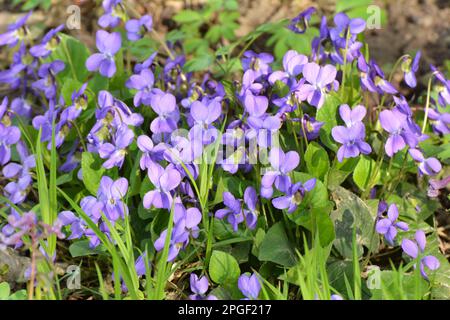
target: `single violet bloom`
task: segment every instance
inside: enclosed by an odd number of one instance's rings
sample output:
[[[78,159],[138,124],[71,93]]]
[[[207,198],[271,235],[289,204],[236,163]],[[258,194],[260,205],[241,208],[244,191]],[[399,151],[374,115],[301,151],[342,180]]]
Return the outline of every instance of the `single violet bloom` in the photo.
[[[387,242],[392,246],[393,246],[395,238],[397,234],[397,229],[404,231],[408,231],[409,229],[408,225],[404,222],[400,221],[397,221],[399,215],[397,206],[394,204],[390,204],[387,214],[387,217],[379,220],[376,225],[376,231],[380,234],[384,235]]]
[[[244,274],[241,275],[238,280],[238,287],[239,289],[246,298],[243,299],[246,300],[257,300],[261,289],[261,284],[256,274],[254,272],[252,275]]]
[[[259,78],[260,76],[264,76],[268,75],[271,71],[270,65],[274,60],[273,56],[267,53],[260,53],[258,54],[250,50],[244,52],[242,60],[242,65],[244,72],[248,70],[252,70],[255,79]]]
[[[118,26],[123,19],[125,14],[124,10],[122,6],[122,0],[103,0],[102,5],[105,12],[99,19],[98,24],[103,28],[109,28],[107,27],[113,28]]]
[[[431,121],[430,122],[432,125],[433,131],[438,134],[445,135],[450,134],[450,113],[442,112],[442,113],[437,110],[433,108],[429,108],[429,111],[428,116]]]
[[[271,74],[268,79],[270,84],[274,85],[276,81],[281,81],[289,85],[291,85],[296,81],[296,77],[303,71],[304,67],[308,63],[308,59],[305,55],[301,54],[294,50],[290,50],[285,53],[283,60],[283,71],[276,71]]]
[[[275,186],[278,190],[283,192],[287,191],[291,184],[291,180],[288,174],[292,171],[298,166],[300,162],[300,158],[297,152],[291,151],[285,153],[279,148],[272,148],[269,154],[269,161],[271,165],[271,169],[266,172],[262,178],[261,185],[261,196],[265,198],[270,198],[274,192],[272,187],[275,183]]]
[[[408,144],[411,148],[415,148],[418,142],[415,134],[410,131],[407,125],[405,116],[401,116],[401,113],[396,113],[390,110],[385,110],[380,113],[379,118],[381,125],[389,134],[389,136],[386,142],[385,147],[386,154],[391,157],[396,153],[404,148]]]
[[[134,134],[132,130],[127,127],[129,126],[122,124],[116,131],[114,136],[113,143],[104,143],[100,146],[98,150],[99,154],[102,159],[108,159],[103,163],[103,167],[110,169],[115,166],[121,168],[123,164],[127,152],[126,148],[131,144],[134,138]]]
[[[407,85],[411,88],[415,88],[417,84],[417,82],[415,74],[418,70],[421,56],[421,51],[418,51],[413,59],[409,56],[405,56],[401,65],[401,68],[404,73],[404,79]]]
[[[199,278],[196,274],[192,273],[191,272],[190,279],[190,285],[191,291],[195,294],[193,294],[189,296],[191,300],[217,300],[217,299],[214,295],[210,295],[206,296],[206,292],[208,291],[209,285],[208,279],[207,279],[205,275]]]
[[[332,129],[332,135],[333,139],[343,145],[338,149],[337,156],[338,162],[342,162],[344,158],[352,158],[357,157],[360,153],[365,154],[369,154],[372,150],[370,145],[364,141],[365,135],[365,128],[363,122],[357,122],[350,128],[342,126],[337,126]]]
[[[419,164],[418,167],[419,173],[420,175],[424,175],[433,176],[440,172],[442,168],[442,166],[438,159],[434,158],[435,157],[425,158],[424,156],[420,150],[413,148],[412,148],[408,150],[411,157]]]
[[[357,105],[352,109],[346,104],[344,104],[340,106],[339,111],[341,119],[344,121],[347,127],[352,127],[355,123],[360,122],[363,120],[366,114],[366,108],[361,105]]]
[[[321,108],[325,100],[325,98],[330,86],[334,90],[336,89],[336,85],[335,81],[337,70],[333,65],[326,65],[322,67],[315,63],[307,63],[303,68],[303,73],[305,80],[306,78],[307,83],[300,87],[297,97],[302,101],[306,100],[312,105],[318,108]]]
[[[310,7],[303,11],[297,16],[291,20],[289,26],[288,24],[287,28],[298,34],[303,34],[307,30],[309,21],[310,21],[312,14],[313,14],[317,11],[315,7]]]
[[[153,18],[149,15],[145,15],[138,19],[131,19],[126,23],[125,27],[127,31],[127,36],[130,41],[136,41],[142,38],[142,36],[143,32],[148,31],[148,32],[152,30],[153,22]]]
[[[32,11],[31,11],[27,13],[27,14],[20,18],[14,23],[9,25],[6,33],[0,35],[0,46],[9,45],[10,47],[14,47],[19,41],[23,40],[26,34],[25,28],[25,24],[32,13]]]
[[[310,141],[318,138],[320,133],[320,130],[325,123],[323,122],[317,121],[314,117],[310,117],[308,114],[304,114],[303,118],[301,120],[302,124],[302,128],[299,133],[303,136],[305,134],[308,141]]]
[[[171,192],[173,190],[180,184],[181,180],[181,176],[179,172],[175,169],[169,166],[164,169],[163,167],[156,163],[150,163],[148,166],[148,177],[155,187],[155,190],[152,190],[146,193],[143,199],[143,204],[146,209],[148,209],[152,206],[158,208],[170,209],[172,204],[173,198]]]
[[[306,194],[306,192],[310,192],[314,188],[316,184],[316,179],[314,178],[309,180],[304,183],[298,182],[290,186],[284,194],[286,195],[272,199],[272,203],[274,207],[281,210],[286,209],[289,214],[294,212],[302,201]]]
[[[440,180],[434,179],[430,179],[429,182],[429,186],[427,190],[427,195],[431,198],[436,198],[439,196],[440,192],[439,190],[446,188],[450,183],[450,175],[448,175],[448,176]]]
[[[142,69],[139,74],[132,75],[125,84],[127,88],[138,90],[138,91],[134,96],[133,102],[136,107],[140,106],[142,104],[146,105],[150,105],[151,103],[153,84],[154,86],[154,77],[153,72],[149,69]]]
[[[57,34],[64,29],[65,25],[63,23],[57,27],[48,31],[42,39],[40,44],[35,45],[30,48],[30,53],[33,57],[38,58],[46,58],[56,49],[58,45],[60,40]]]
[[[103,176],[100,181],[100,185],[98,190],[97,195],[98,200],[102,202],[104,206],[102,210],[106,216],[111,222],[115,222],[119,217],[123,219],[128,213],[128,208],[123,200],[127,194],[128,188],[128,182],[126,178],[120,178],[114,181],[109,176]]]
[[[220,209],[214,214],[217,219],[222,219],[227,218],[227,220],[231,225],[235,233],[238,229],[238,225],[244,221],[244,215],[242,207],[242,203],[241,200],[235,198],[229,191],[223,193],[223,202],[226,208]]]
[[[17,143],[21,137],[21,133],[19,129],[15,126],[11,126],[7,127],[0,122],[0,165],[4,165],[11,160],[11,146]]]
[[[113,77],[116,71],[116,65],[114,59],[114,55],[120,50],[121,46],[121,35],[117,32],[109,33],[103,30],[99,30],[96,34],[96,46],[100,53],[96,53],[90,56],[86,61],[86,67],[90,72],[99,70],[100,74],[105,77],[109,78]]]
[[[150,123],[150,129],[154,134],[163,133],[170,133],[177,129],[177,123],[179,119],[179,115],[175,97],[172,94],[159,91],[153,95],[151,99],[151,108],[159,115]]]

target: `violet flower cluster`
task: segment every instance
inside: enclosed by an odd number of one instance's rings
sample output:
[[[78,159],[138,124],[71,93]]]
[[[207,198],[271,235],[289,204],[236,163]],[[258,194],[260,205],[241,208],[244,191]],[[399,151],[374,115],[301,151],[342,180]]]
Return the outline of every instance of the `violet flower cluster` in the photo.
[[[62,26],[49,30],[40,41],[31,42],[26,23],[29,13],[10,26],[0,37],[0,46],[8,46],[14,50],[11,64],[0,72],[0,81],[16,93],[12,101],[5,97],[0,105],[0,156],[2,193],[14,205],[30,205],[35,199],[29,196],[35,179],[36,157],[27,149],[28,130],[38,131],[48,150],[57,149],[60,171],[69,175],[77,171],[78,184],[84,182],[90,174],[81,170],[82,153],[90,153],[101,161],[103,175],[95,196],[82,193],[80,207],[98,228],[112,241],[108,225],[117,226],[135,208],[126,196],[136,197],[142,209],[156,214],[173,214],[167,261],[173,262],[200,239],[207,223],[203,217],[227,221],[233,232],[252,232],[261,224],[260,212],[265,204],[279,210],[278,214],[293,214],[309,194],[315,191],[317,178],[297,182],[295,174],[303,164],[303,152],[278,139],[280,132],[293,128],[291,138],[328,147],[320,138],[328,131],[339,147],[329,152],[339,161],[372,153],[370,130],[373,126],[366,114],[370,108],[358,100],[352,108],[343,101],[338,110],[342,123],[329,130],[321,113],[328,108],[329,97],[345,91],[344,65],[355,64],[362,90],[385,97],[391,106],[380,106],[377,122],[383,130],[382,150],[390,159],[402,150],[413,159],[421,176],[435,176],[443,170],[437,157],[428,157],[419,144],[429,138],[416,123],[410,103],[390,82],[381,68],[373,59],[366,59],[365,51],[358,37],[366,28],[364,19],[350,19],[345,13],[338,13],[330,26],[325,16],[320,23],[320,33],[312,42],[312,52],[310,56],[289,49],[285,54],[278,69],[274,56],[267,52],[244,51],[241,58],[242,76],[233,83],[220,83],[209,71],[200,80],[193,72],[186,72],[187,56],[172,43],[168,43],[166,57],[156,52],[143,61],[135,61],[133,68],[118,75],[119,60],[129,44],[146,36],[153,28],[153,17],[146,15],[130,20],[121,0],[103,0],[103,13],[98,22],[101,29],[96,32],[96,50],[83,63],[90,76],[76,82],[76,88],[66,85],[60,77],[74,67],[52,56],[60,46]],[[219,196],[219,202],[210,207],[202,205],[197,185],[206,182],[212,191],[217,189],[214,180],[208,181],[201,175],[211,150],[217,150],[217,158],[210,168],[241,178],[256,172],[259,181],[251,181],[240,195],[225,190]],[[450,103],[450,80],[432,66],[437,99],[431,101],[427,115],[437,138],[450,133],[450,117],[443,109]],[[91,249],[100,246],[100,239],[78,214],[64,209],[50,231],[62,237],[60,226],[69,232],[68,240],[88,238]],[[10,216],[0,235],[0,245],[20,246],[23,237],[37,222],[33,212],[21,215],[10,207]],[[419,262],[422,275],[427,278],[426,268],[436,271],[440,262],[433,256],[425,256],[425,234],[418,230],[414,240],[403,239],[403,252]],[[408,225],[400,220],[397,206],[391,203],[386,216],[378,219],[375,230],[394,246],[398,231],[408,231]],[[238,287],[247,300],[257,299],[262,287],[257,274],[239,276]],[[410,87],[416,87],[421,51],[413,58],[405,55],[402,65],[405,83]],[[191,274],[190,283],[193,300],[216,298],[208,294],[208,278]],[[309,8],[291,21],[287,28],[298,34],[306,32],[316,8]],[[429,194],[434,197],[450,182],[448,178],[430,180]],[[163,251],[168,235],[168,228],[160,228],[161,233],[152,239],[155,251]],[[142,177],[141,190],[136,191],[132,176],[129,181],[122,174],[132,166],[135,177]],[[145,252],[135,262],[138,275],[144,276],[147,256]],[[265,163],[252,162],[262,154],[261,149],[268,155]],[[27,130],[21,132],[19,124],[24,123]]]

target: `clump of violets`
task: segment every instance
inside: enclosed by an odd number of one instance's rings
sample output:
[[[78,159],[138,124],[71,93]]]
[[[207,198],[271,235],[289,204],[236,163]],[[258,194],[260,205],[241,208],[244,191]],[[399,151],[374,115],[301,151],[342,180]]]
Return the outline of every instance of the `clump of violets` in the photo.
[[[138,16],[120,0],[103,0],[95,51],[81,64],[62,34],[64,25],[50,29],[40,38],[26,24],[32,12],[22,16],[0,36],[0,45],[12,60],[0,73],[0,83],[8,94],[0,102],[0,190],[1,194],[0,249],[22,249],[21,255],[40,250],[47,258],[46,247],[56,238],[68,241],[87,241],[92,251],[103,243],[125,249],[116,236],[123,237],[130,254],[122,257],[139,279],[148,275],[168,244],[167,260],[173,267],[194,270],[212,267],[211,253],[219,246],[232,255],[237,251],[249,256],[244,265],[241,255],[237,260],[241,268],[259,270],[263,262],[256,252],[270,239],[271,227],[284,217],[283,227],[288,231],[286,239],[298,248],[300,232],[309,235],[308,217],[318,205],[326,213],[321,217],[340,229],[332,214],[340,209],[339,188],[344,188],[361,202],[379,204],[374,228],[388,246],[400,246],[426,280],[431,280],[443,261],[438,253],[428,254],[425,231],[413,229],[402,212],[411,212],[419,218],[438,196],[441,202],[449,185],[445,144],[450,128],[450,82],[441,71],[432,65],[432,96],[426,97],[426,107],[413,95],[403,95],[391,80],[395,72],[401,73],[408,88],[421,88],[419,68],[422,51],[401,57],[398,66],[388,77],[362,41],[367,22],[340,12],[331,19],[324,17],[317,23],[318,31],[311,44],[311,54],[299,47],[282,52],[259,52],[257,46],[247,47],[235,57],[238,42],[228,39],[221,50],[230,49],[229,54],[217,54],[203,71],[177,33],[169,33],[156,51],[141,59],[142,45],[155,34],[153,16]],[[204,272],[200,275],[191,272],[189,299],[194,300],[216,300],[222,290],[233,298],[258,299],[265,279],[256,273],[240,275],[236,283],[211,283]],[[293,18],[283,32],[292,32],[301,38],[315,23],[316,8],[310,7]],[[356,176],[365,170],[362,159],[376,160],[378,179],[368,174],[368,189],[362,189]],[[57,203],[53,203],[54,169],[57,173],[56,190],[62,190],[77,202],[85,215],[80,216],[57,192]],[[113,266],[124,293],[140,290],[144,283],[136,281],[137,288],[127,287],[126,276]],[[40,221],[48,211],[58,216],[49,226]],[[41,191],[46,177],[50,210]],[[323,198],[334,202],[334,208],[316,202]],[[313,169],[316,164],[327,171],[320,175]],[[337,292],[328,297],[332,300],[344,300]],[[40,143],[46,146],[40,155],[35,153]],[[97,163],[102,173],[96,176],[92,171]],[[49,260],[53,263],[62,256],[57,252]],[[413,239],[404,238],[407,231],[415,233]],[[89,185],[99,186],[94,195]],[[228,288],[237,286],[241,294]],[[427,191],[428,200],[419,196]],[[292,216],[301,213],[300,221]],[[424,110],[424,118],[416,109]],[[274,258],[271,264],[279,267]]]
[[[61,225],[58,220],[52,225],[46,224],[39,219],[33,211],[25,212],[23,214],[19,214],[16,210],[11,209],[12,213],[8,216],[7,223],[2,229],[0,233],[0,250],[5,250],[7,246],[17,248],[22,246],[25,241],[29,241],[28,245],[35,248],[40,241],[44,241],[52,235],[56,235],[60,239],[64,239],[64,236],[61,232]]]
[[[94,223],[98,225],[101,231],[110,237],[110,232],[107,223],[103,220],[106,219],[113,225],[120,219],[124,219],[128,212],[128,207],[124,201],[128,190],[128,182],[125,178],[121,178],[114,180],[107,176],[103,176],[100,182],[96,197],[92,196],[88,196],[83,198],[80,203],[80,207]],[[78,239],[85,236],[89,239],[89,244],[91,248],[95,248],[100,244],[100,240],[93,230],[89,228],[85,221],[70,211],[63,211],[59,213],[58,218],[62,226],[69,226],[71,233],[68,239]]]

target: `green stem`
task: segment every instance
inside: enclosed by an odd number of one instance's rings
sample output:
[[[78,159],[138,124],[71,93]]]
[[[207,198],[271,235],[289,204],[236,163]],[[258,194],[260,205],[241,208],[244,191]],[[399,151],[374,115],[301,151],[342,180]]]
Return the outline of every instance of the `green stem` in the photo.
[[[427,97],[425,109],[425,113],[424,120],[422,128],[422,132],[423,134],[426,128],[428,116],[430,102],[431,88],[431,87],[433,76],[431,76],[428,82],[427,95]]]
[[[346,36],[346,43],[344,53],[344,62],[342,68],[343,73],[342,78],[341,86],[342,94],[342,100],[344,100],[345,90],[346,73],[347,65],[347,58],[348,44],[350,36],[350,33],[348,29]]]

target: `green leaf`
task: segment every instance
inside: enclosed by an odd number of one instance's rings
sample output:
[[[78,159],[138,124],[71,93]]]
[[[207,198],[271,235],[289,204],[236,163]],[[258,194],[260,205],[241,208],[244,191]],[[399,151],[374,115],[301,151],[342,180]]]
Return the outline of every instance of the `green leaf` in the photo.
[[[191,10],[182,10],[172,18],[177,22],[182,24],[185,23],[197,23],[202,22],[203,18],[201,14],[199,12]]]
[[[132,55],[136,57],[137,59],[141,61],[146,59],[154,52],[158,49],[158,43],[154,40],[150,38],[143,38],[134,42],[129,45],[129,50],[131,51]]]
[[[83,84],[78,81],[73,79],[67,78],[64,82],[61,91],[61,93],[63,97],[66,104],[66,105],[70,105],[72,104],[71,97],[73,92],[79,89],[82,85]]]
[[[83,181],[88,191],[95,195],[99,187],[100,181],[106,169],[102,166],[102,162],[100,158],[92,153],[88,152],[82,152],[82,158],[81,162]]]
[[[273,93],[280,97],[284,97],[288,94],[290,89],[286,84],[279,80],[277,80],[274,85],[273,88]]]
[[[283,266],[290,267],[296,264],[296,257],[295,252],[293,247],[289,241],[285,231],[284,226],[282,222],[278,222],[271,227],[267,232],[260,246],[259,251],[258,259],[261,261],[270,261],[279,264]]]
[[[18,291],[17,291],[12,294],[9,296],[9,300],[27,300],[27,291],[23,289]]]
[[[326,146],[335,152],[338,148],[338,147],[331,135],[332,128],[337,126],[337,111],[338,107],[341,103],[340,99],[334,95],[331,94],[327,96],[323,105],[317,112],[316,116],[316,120],[319,121],[324,122],[324,124],[320,130],[320,138],[322,142]]]
[[[358,256],[362,255],[363,251],[362,244],[374,252],[378,249],[379,236],[375,231],[374,224],[377,214],[376,207],[370,206],[353,193],[341,187],[337,187],[331,194],[336,204],[336,209],[331,213],[331,217],[335,225],[336,238],[334,242],[334,245],[341,255],[348,258],[352,258],[352,230],[356,227],[356,236]]]
[[[214,250],[211,257],[209,268],[209,274],[211,278],[215,283],[220,284],[231,284],[236,281],[240,274],[240,270],[239,265],[235,258],[229,254],[221,251]]]
[[[305,227],[312,231],[313,227],[313,223],[312,214],[320,214],[325,220],[325,213],[329,214],[332,208],[332,204],[329,200],[328,196],[328,192],[325,186],[320,180],[316,180],[316,186],[309,192],[307,192],[297,209],[291,214],[287,214],[288,218],[297,224]],[[294,172],[294,182],[301,182],[303,183],[315,177],[305,173]],[[321,240],[325,243],[326,239],[325,238]],[[316,226],[318,221],[316,218]]]
[[[376,168],[376,161],[368,157],[364,156],[360,156],[360,158],[358,162],[353,173],[353,179],[355,183],[360,189],[364,191],[368,188],[370,188],[379,182],[380,178],[380,169],[374,178],[372,176],[374,175]]]
[[[70,245],[69,250],[70,253],[72,257],[81,257],[85,256],[94,255],[104,252],[104,250],[102,246],[98,246],[95,248],[90,248],[89,244],[89,240],[82,240],[74,242]]]
[[[200,71],[208,69],[208,68],[214,61],[214,57],[210,54],[206,53],[192,59],[187,62],[183,67],[184,71],[189,72]]]
[[[10,287],[8,283],[7,282],[3,282],[1,283],[0,284],[0,300],[7,300],[9,298],[10,292]]]
[[[374,288],[370,290],[372,295],[370,300],[397,300],[406,299],[411,300],[415,299],[415,293],[416,287],[415,276],[412,274],[408,274],[403,272],[399,275],[399,271],[385,270],[379,272],[379,278],[380,284],[379,288]],[[428,284],[424,279],[420,278],[418,287],[420,296],[425,296],[428,290]],[[397,283],[396,278],[401,280],[401,286]],[[445,298],[448,299],[448,296]]]
[[[342,163],[337,162],[336,164],[331,167],[326,178],[327,186],[329,190],[333,190],[337,187],[341,185],[345,180],[354,170],[358,162],[358,158],[347,158],[349,159],[344,159]]]
[[[338,0],[336,3],[336,12],[340,12],[351,9],[359,7],[366,6],[366,7],[371,4],[372,4],[372,0]]]
[[[55,50],[50,57],[53,60],[61,60],[67,64],[64,70],[57,74],[57,77],[60,83],[64,83],[66,78],[73,78],[80,82],[84,82],[86,79],[89,73],[85,66],[85,63],[90,54],[90,53],[86,46],[81,42],[75,38],[61,33],[59,35],[61,39],[59,46]]]
[[[330,164],[327,152],[316,142],[310,142],[307,148],[304,156],[307,168],[309,173],[315,177],[321,179],[323,179],[326,174],[329,170]]]

